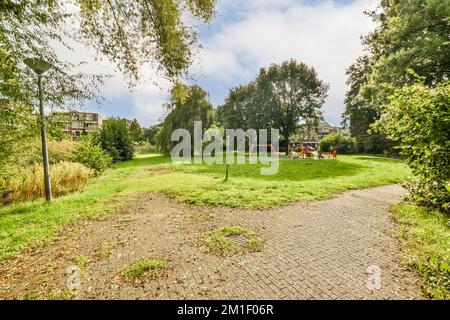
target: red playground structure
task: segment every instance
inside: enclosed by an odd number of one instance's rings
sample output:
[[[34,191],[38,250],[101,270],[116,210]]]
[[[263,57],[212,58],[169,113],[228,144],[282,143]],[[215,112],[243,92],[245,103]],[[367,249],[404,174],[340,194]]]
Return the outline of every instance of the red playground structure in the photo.
[[[325,157],[335,159],[337,159],[337,153],[335,150],[331,152],[325,152],[317,151],[317,154],[315,154],[316,149],[314,147],[310,146],[306,146],[302,143],[295,143],[291,142],[289,145],[288,152],[288,156],[293,159],[324,159]]]

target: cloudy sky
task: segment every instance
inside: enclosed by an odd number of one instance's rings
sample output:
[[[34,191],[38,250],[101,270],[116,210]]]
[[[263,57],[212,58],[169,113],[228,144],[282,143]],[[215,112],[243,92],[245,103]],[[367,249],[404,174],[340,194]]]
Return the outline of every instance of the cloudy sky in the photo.
[[[222,103],[230,88],[253,80],[260,68],[292,58],[296,59],[316,68],[320,78],[330,84],[329,96],[323,108],[325,119],[337,126],[340,122],[340,116],[344,108],[343,101],[346,88],[345,70],[362,52],[360,36],[367,33],[375,27],[362,11],[376,7],[379,0],[218,0],[218,15],[211,25],[199,25],[201,48],[192,67],[192,72],[196,82],[209,92],[211,101],[215,107]],[[167,97],[168,84],[159,80],[159,86],[148,84],[141,84],[132,92],[128,91],[125,80],[105,61],[89,66],[114,75],[105,85],[102,92],[106,100],[100,106],[88,105],[89,110],[99,112],[106,116],[119,116],[129,118],[137,118],[142,125],[148,126],[156,123],[165,115],[161,106]],[[95,54],[80,47],[79,55],[87,56]]]

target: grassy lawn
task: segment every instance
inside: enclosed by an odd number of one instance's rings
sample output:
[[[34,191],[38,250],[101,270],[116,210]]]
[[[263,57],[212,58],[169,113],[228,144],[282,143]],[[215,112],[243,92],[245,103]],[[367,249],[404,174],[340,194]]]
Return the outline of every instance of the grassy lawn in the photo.
[[[398,160],[375,158],[359,156],[340,156],[338,160],[292,160],[284,159],[280,161],[280,170],[276,176],[260,176],[260,165],[230,165],[230,179],[224,183],[225,165],[172,165],[169,158],[156,155],[142,155],[131,161],[115,165],[102,176],[93,180],[83,191],[55,199],[51,204],[46,204],[41,201],[28,202],[0,208],[0,259],[15,255],[24,247],[38,245],[45,241],[50,241],[66,225],[77,220],[95,218],[114,212],[138,192],[163,192],[169,194],[178,200],[201,205],[226,205],[236,207],[261,208],[301,200],[321,199],[349,189],[364,188],[403,181],[410,173],[408,168]]]
[[[403,248],[402,261],[407,265],[419,273],[423,278],[422,290],[428,297],[436,299],[450,299],[450,216],[436,210],[411,204],[402,203],[395,205],[391,209],[394,215],[394,219],[400,226],[398,237],[402,244]]]

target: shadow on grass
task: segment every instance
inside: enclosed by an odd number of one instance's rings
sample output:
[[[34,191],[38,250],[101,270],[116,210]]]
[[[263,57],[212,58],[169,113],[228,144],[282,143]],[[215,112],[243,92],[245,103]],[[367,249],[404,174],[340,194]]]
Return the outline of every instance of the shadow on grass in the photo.
[[[359,160],[375,162],[384,162],[382,163],[391,162],[397,162],[401,161],[401,159],[391,158],[385,158],[370,156],[357,156],[359,157],[355,157],[352,159]]]
[[[129,161],[118,163],[113,165],[113,168],[128,168],[146,166],[154,165],[169,164],[171,163],[171,157],[168,157],[160,155],[154,154],[156,155],[150,154],[152,155],[144,155],[135,157],[134,159]]]

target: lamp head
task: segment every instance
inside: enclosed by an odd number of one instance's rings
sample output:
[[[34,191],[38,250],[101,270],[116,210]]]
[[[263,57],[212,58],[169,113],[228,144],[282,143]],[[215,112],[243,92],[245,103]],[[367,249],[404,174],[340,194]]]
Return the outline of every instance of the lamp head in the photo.
[[[25,64],[30,68],[36,73],[38,74],[42,74],[50,69],[52,66],[51,64],[41,59],[37,58],[28,58],[24,60]]]

